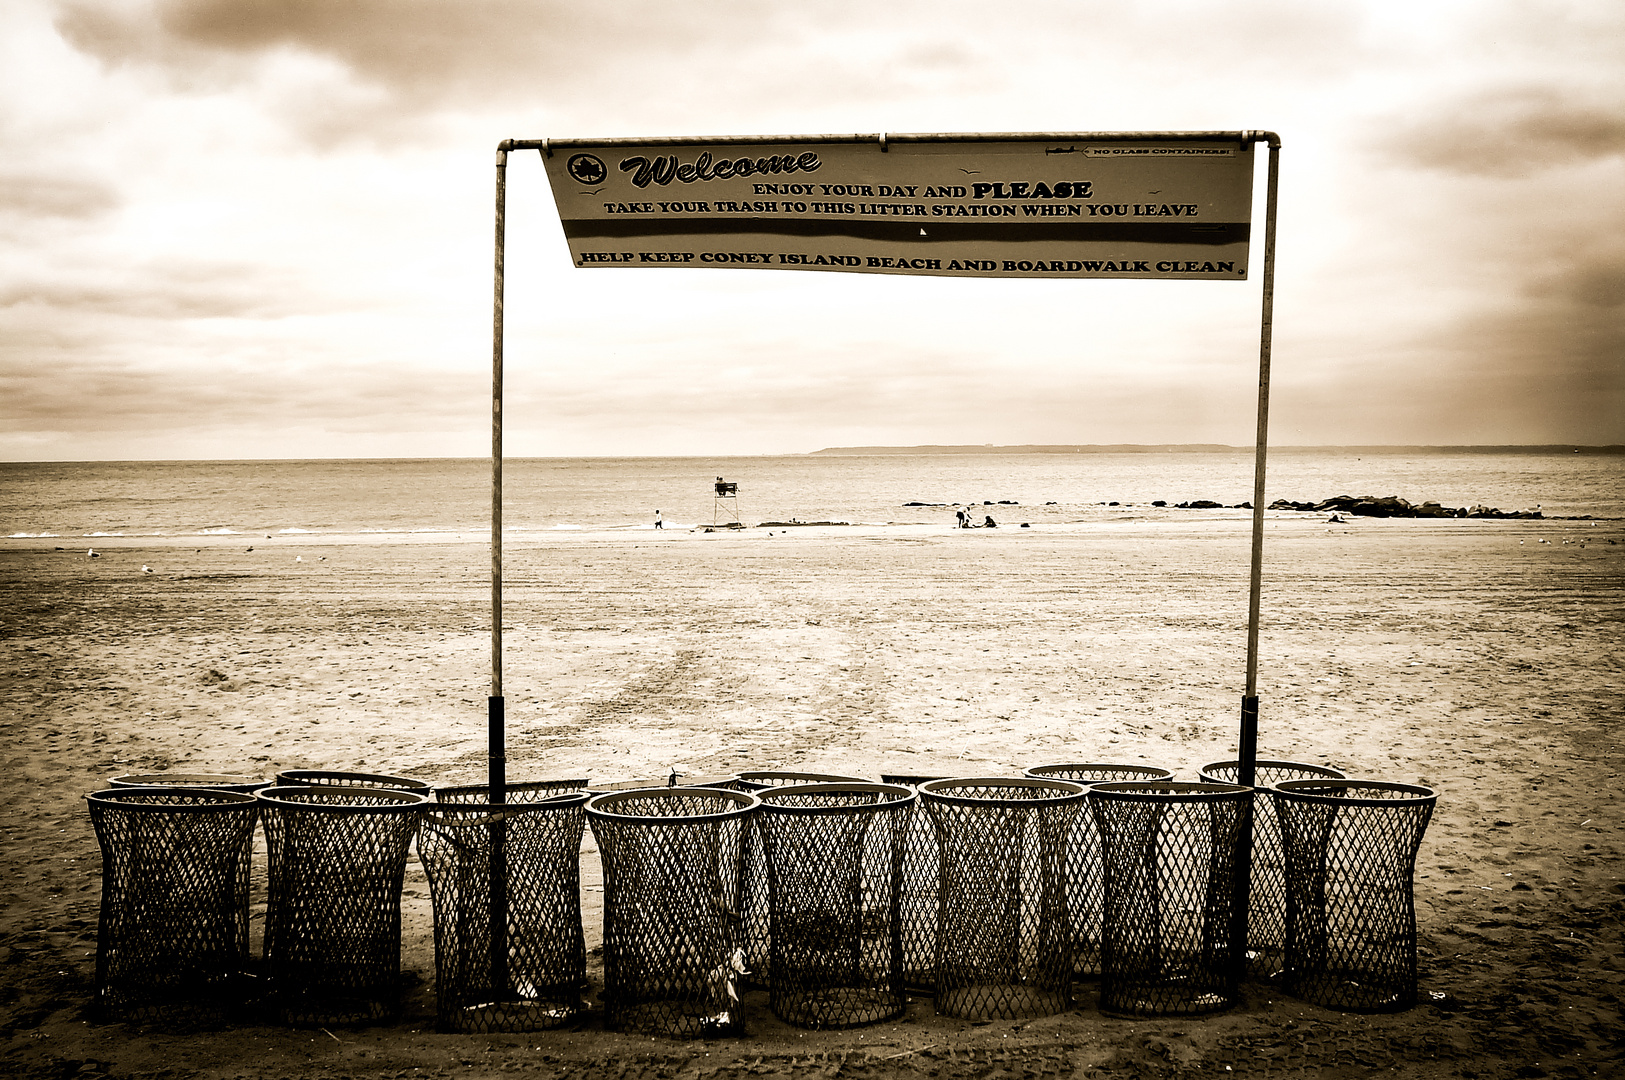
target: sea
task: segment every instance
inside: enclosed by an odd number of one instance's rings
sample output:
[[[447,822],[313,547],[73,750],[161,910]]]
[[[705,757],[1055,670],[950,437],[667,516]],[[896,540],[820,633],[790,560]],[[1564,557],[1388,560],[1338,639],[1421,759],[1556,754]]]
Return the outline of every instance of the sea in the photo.
[[[1253,450],[1079,450],[1068,452],[838,452],[752,457],[513,458],[503,463],[503,525],[509,535],[653,529],[657,510],[667,530],[738,521],[742,524],[834,522],[865,525],[953,523],[959,505],[1004,524],[1082,525],[1133,518],[1178,518],[1177,503],[1204,499],[1231,507],[1253,499]],[[0,537],[15,539],[261,535],[358,536],[481,532],[491,525],[492,467],[485,459],[322,460],[0,463]],[[1625,454],[1586,451],[1280,448],[1269,451],[1264,500],[1317,501],[1339,495],[1399,496],[1412,502],[1516,511],[1539,509],[1545,517],[1625,518]],[[732,498],[716,498],[716,481],[738,485]],[[1246,516],[1244,509],[1208,512]]]

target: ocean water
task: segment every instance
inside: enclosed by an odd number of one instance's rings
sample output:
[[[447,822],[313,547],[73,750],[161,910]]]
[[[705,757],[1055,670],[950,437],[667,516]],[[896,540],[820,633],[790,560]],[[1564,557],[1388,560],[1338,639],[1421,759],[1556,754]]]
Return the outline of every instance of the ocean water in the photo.
[[[1187,515],[1196,512],[1151,508],[1150,502],[1206,499],[1233,505],[1253,498],[1253,455],[1249,452],[808,455],[716,458],[565,458],[508,460],[504,465],[504,527],[509,533],[650,529],[658,508],[668,529],[735,519],[743,522],[952,523],[955,504],[967,504],[1003,523],[1065,524]],[[459,533],[489,530],[491,486],[489,461],[473,459],[190,462],[0,463],[0,538],[48,537]],[[1530,453],[1339,452],[1271,450],[1265,500],[1318,500],[1337,495],[1375,495],[1515,511],[1539,507],[1547,517],[1625,518],[1625,455]],[[712,486],[719,476],[739,485],[736,500],[715,501]]]

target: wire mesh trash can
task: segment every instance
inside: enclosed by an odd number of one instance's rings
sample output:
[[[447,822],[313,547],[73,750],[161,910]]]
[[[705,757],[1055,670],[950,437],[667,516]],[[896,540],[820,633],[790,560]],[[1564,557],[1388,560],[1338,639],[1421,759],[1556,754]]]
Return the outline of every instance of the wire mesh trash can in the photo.
[[[586,778],[565,779],[513,782],[504,785],[504,802],[509,803],[535,803],[586,790],[589,782]],[[434,788],[434,798],[441,803],[488,803],[490,799],[490,786],[485,784],[474,784]]]
[[[1083,978],[1099,976],[1104,894],[1104,870],[1099,833],[1091,813],[1086,810],[1077,815],[1066,850],[1066,890],[1067,916],[1071,929],[1074,978]],[[1172,778],[1173,772],[1165,768],[1113,763],[1079,763],[1037,766],[1024,770],[1024,775],[1039,778],[1068,780],[1085,786],[1112,781],[1164,781]]]
[[[305,786],[358,787],[374,789],[407,791],[429,794],[433,791],[429,782],[414,778],[390,775],[343,771],[313,770],[284,770],[276,773],[276,785],[281,786]]]
[[[918,795],[909,787],[858,782],[784,787],[761,792],[755,827],[763,842],[770,885],[771,945],[770,1007],[781,1020],[807,1028],[847,1028],[899,1017],[908,1003],[902,980],[902,946],[899,905],[905,834]]]
[[[931,818],[939,844],[940,889],[936,960],[936,1010],[941,1014],[970,1020],[1035,1018],[1060,1013],[1071,1006],[1072,963],[1065,900],[1065,846],[1078,814],[1084,812],[1086,788],[1074,782],[1019,777],[976,777],[930,781],[919,785],[920,797]]]
[[[1255,977],[1268,978],[1280,973],[1284,966],[1286,894],[1285,865],[1276,805],[1267,795],[1254,795],[1247,940],[1249,972]],[[1255,762],[1254,788],[1264,791],[1283,781],[1322,778],[1342,778],[1345,774],[1332,767],[1280,760],[1259,760]],[[1198,776],[1203,782],[1234,784],[1239,781],[1240,761],[1213,762],[1202,767]]]
[[[903,875],[900,902],[904,986],[910,991],[931,993],[935,991],[939,876],[939,848],[929,812],[917,801],[908,814],[904,843]],[[947,778],[941,775],[881,773],[881,783],[915,787],[929,781]]]
[[[465,801],[425,805],[417,848],[429,882],[433,904],[438,1028],[447,1032],[480,1033],[544,1030],[572,1022],[585,1009],[582,993],[586,980],[586,956],[581,914],[579,859],[589,793],[580,789],[541,801],[496,804]]]
[[[602,858],[604,886],[605,1025],[610,1030],[683,1037],[740,1033],[736,984],[745,967],[739,941],[738,895],[740,850],[746,823],[760,801],[752,794],[716,788],[647,788],[596,794],[587,804],[587,815]]]
[[[1403,1011],[1417,1004],[1417,944],[1414,899],[1414,868],[1417,852],[1437,802],[1436,792],[1423,786],[1366,780],[1326,779],[1281,782],[1271,791],[1281,825],[1286,868],[1286,917],[1285,990],[1297,998],[1330,1008],[1359,1012]]]
[[[758,816],[753,815],[747,822],[742,842],[740,865],[739,910],[741,917],[741,935],[739,946],[744,950],[745,982],[762,988],[770,983],[770,936],[767,871],[762,841],[756,827]],[[820,783],[864,783],[864,778],[833,774],[792,771],[759,770],[740,772],[717,786],[750,793],[757,793],[779,787]]]
[[[283,787],[258,791],[267,838],[268,884],[264,955],[268,1000],[282,1022],[309,1025],[380,1022],[396,1016],[400,1002],[401,899],[406,859],[427,796],[413,792],[355,787]]]
[[[103,860],[93,1016],[101,1020],[191,1024],[221,1022],[242,999],[248,963],[249,871],[258,804],[250,794],[204,789],[137,785],[85,796]]]
[[[1235,892],[1242,854],[1241,845],[1252,809],[1253,789],[1237,785],[1130,781],[1097,784],[1089,789],[1089,802],[1101,840],[1105,868],[1100,1007],[1103,1011],[1139,1015],[1198,1014],[1225,1009],[1236,1002],[1239,972],[1234,960]]]
[[[239,775],[159,773],[155,774],[134,774],[111,777],[108,781],[109,788],[151,787],[202,788],[247,793],[272,785],[272,781]]]

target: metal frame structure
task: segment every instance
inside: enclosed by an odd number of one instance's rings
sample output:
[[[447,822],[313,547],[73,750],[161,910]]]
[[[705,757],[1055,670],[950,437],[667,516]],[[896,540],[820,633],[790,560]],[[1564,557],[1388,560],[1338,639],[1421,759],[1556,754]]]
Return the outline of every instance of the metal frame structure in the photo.
[[[1258,713],[1257,679],[1269,393],[1273,322],[1273,298],[1280,138],[1275,132],[1249,129],[1234,131],[1129,132],[1027,132],[1023,133],[831,135],[605,140],[503,140],[497,148],[493,322],[491,573],[491,682],[488,703],[488,771],[491,803],[506,801],[505,706],[502,677],[502,454],[506,169],[510,152],[535,149],[545,157],[558,150],[580,147],[717,145],[761,146],[790,144],[877,143],[882,151],[897,143],[1048,141],[1090,142],[1161,141],[1233,141],[1250,147],[1262,143],[1268,146],[1252,530],[1246,670],[1238,738],[1238,784],[1254,784],[1257,753]],[[493,960],[499,949],[505,965],[507,947],[500,930],[506,923],[504,848],[496,835],[492,847]],[[1238,952],[1245,963],[1245,903],[1243,898]],[[1244,899],[1248,885],[1244,862],[1237,891]]]

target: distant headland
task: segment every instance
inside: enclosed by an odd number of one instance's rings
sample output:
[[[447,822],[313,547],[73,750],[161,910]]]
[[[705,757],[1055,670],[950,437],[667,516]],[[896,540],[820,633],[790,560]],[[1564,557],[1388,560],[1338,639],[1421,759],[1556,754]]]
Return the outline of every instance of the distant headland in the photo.
[[[938,445],[833,447],[811,452],[808,456],[1025,454],[1073,454],[1252,453],[1254,447],[1204,443],[1200,444],[1108,444]],[[1549,455],[1553,454],[1610,455],[1625,454],[1625,445],[1542,444],[1538,445],[1414,445],[1272,446],[1269,450],[1303,453],[1390,455],[1504,454]]]

